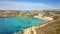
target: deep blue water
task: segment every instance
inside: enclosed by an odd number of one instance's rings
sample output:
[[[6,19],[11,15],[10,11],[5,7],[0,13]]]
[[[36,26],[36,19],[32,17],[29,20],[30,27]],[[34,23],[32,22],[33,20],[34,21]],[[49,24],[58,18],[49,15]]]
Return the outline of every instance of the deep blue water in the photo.
[[[3,18],[5,17],[0,17],[0,34],[12,34],[19,31],[23,29],[25,29],[29,27],[39,25],[37,24],[41,24],[45,21],[42,20],[31,18],[17,17],[7,17]]]

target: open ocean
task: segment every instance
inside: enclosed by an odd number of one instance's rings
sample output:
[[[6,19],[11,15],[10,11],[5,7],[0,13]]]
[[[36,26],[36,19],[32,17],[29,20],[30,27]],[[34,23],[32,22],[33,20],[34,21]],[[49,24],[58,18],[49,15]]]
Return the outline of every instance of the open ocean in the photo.
[[[12,34],[17,32],[23,29],[25,29],[29,27],[35,26],[39,24],[42,24],[44,21],[41,19],[30,18],[18,17],[0,17],[0,34]]]

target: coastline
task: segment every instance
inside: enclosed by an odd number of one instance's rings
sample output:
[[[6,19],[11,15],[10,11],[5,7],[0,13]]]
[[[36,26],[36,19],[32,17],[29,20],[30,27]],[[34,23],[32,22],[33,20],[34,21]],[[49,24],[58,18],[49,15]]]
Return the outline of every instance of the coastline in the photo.
[[[35,28],[37,28],[45,26],[48,21],[46,20],[44,20],[45,22],[41,24],[34,26],[24,29],[22,29],[24,33],[22,34],[31,34],[31,30],[35,31],[34,32],[34,34],[36,34]],[[17,34],[19,33],[18,31]]]
[[[33,34],[37,34],[36,30],[34,29],[41,28],[42,28],[47,25],[51,23],[57,21],[55,20],[51,20],[53,21],[49,21],[45,22],[42,24],[35,26],[30,27],[26,29],[22,32],[25,32],[22,34],[31,34],[31,31],[33,31]]]
[[[41,24],[39,24],[35,26],[30,27],[26,29],[21,29],[24,31],[22,32],[26,32],[23,34],[27,34],[25,33],[30,34],[31,34],[31,30],[33,32],[34,30],[34,34],[36,34],[36,33],[35,29],[38,28],[42,28],[49,24],[50,24],[56,20],[52,20],[54,19],[52,18],[57,16],[52,16],[51,18],[50,13],[51,15],[56,14],[53,12],[42,12],[46,14],[43,15],[43,14],[38,15],[40,14],[35,15],[37,14],[34,15],[32,12],[32,14],[27,12],[28,13],[23,13],[25,12],[21,13],[20,12],[18,13],[15,11],[9,12],[9,10],[6,12],[1,12],[0,16],[5,17],[10,17],[10,16],[14,17],[18,17],[27,18],[40,19],[44,20],[45,22]],[[59,13],[60,12],[58,12],[55,13]],[[48,15],[48,13],[49,13],[49,14]],[[44,15],[45,15],[45,16],[44,17]],[[35,16],[36,16],[36,17],[35,18]],[[18,33],[18,32],[17,31],[17,33]]]

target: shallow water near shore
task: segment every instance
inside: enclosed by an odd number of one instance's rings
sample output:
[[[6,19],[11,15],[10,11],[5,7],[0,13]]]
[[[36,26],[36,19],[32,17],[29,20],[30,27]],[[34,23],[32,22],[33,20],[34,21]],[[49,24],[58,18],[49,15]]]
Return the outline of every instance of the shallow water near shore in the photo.
[[[38,25],[43,23],[44,21],[41,19],[30,18],[20,17],[0,17],[0,34],[12,34],[19,31],[23,29],[25,29],[29,27]]]

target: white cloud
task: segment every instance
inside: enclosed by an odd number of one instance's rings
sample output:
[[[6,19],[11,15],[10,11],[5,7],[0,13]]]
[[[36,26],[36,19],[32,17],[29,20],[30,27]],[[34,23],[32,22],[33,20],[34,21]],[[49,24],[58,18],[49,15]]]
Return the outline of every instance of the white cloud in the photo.
[[[23,2],[19,2],[7,1],[0,1],[0,7],[3,8],[7,7],[8,8],[26,8],[26,7],[30,8],[35,7],[36,9],[39,8],[51,8],[52,6],[44,4],[33,3]]]

